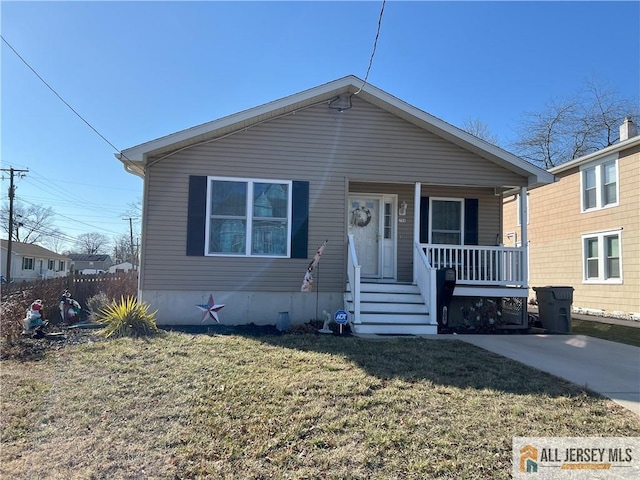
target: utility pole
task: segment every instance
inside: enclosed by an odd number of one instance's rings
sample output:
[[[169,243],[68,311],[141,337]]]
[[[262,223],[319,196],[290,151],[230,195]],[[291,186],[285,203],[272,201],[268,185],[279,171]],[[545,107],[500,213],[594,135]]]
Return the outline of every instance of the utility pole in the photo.
[[[15,169],[12,167],[8,169],[0,169],[2,171],[10,173],[10,185],[8,193],[9,200],[9,204],[8,233],[9,231],[7,249],[6,278],[7,283],[11,281],[11,257],[12,251],[13,229],[13,205],[15,194],[14,178],[16,171],[21,178],[23,176],[22,172],[28,172],[28,170]]]
[[[135,263],[134,250],[133,229],[132,222],[134,219],[134,217],[126,217],[128,218],[123,218],[123,220],[129,220],[130,230],[130,258],[132,265],[132,266],[135,271]]]

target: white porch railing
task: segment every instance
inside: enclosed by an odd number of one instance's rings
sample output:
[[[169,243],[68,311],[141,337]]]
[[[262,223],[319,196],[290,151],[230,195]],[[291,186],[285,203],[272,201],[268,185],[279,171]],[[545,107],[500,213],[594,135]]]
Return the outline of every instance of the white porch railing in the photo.
[[[415,281],[420,291],[423,300],[429,309],[430,318],[436,319],[437,312],[436,269],[430,265],[423,246],[418,242],[414,242]]]
[[[453,268],[456,272],[456,283],[470,285],[514,286],[527,287],[527,280],[525,276],[525,247],[463,246],[428,244],[420,244],[420,250],[423,251],[429,264],[436,269],[445,268]]]
[[[361,267],[358,263],[353,235],[348,235],[348,255],[347,274],[350,287],[354,309],[354,314],[353,323],[357,324],[361,323],[360,316],[360,292],[361,288],[360,285],[361,281],[360,274]]]

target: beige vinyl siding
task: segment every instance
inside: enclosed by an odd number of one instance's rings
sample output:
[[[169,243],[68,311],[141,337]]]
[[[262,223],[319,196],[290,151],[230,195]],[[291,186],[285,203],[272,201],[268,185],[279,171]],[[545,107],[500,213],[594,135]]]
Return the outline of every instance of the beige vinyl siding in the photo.
[[[478,199],[478,241],[479,245],[488,246],[494,246],[498,244],[500,239],[501,217],[501,197],[495,196],[493,189],[468,188],[445,187],[441,186],[426,185],[422,187],[422,196],[435,197],[444,197],[470,199]]]
[[[534,287],[550,285],[568,285],[574,287],[574,307],[612,312],[640,312],[640,151],[636,148],[621,152],[618,160],[619,206],[581,213],[581,194],[579,166],[557,174],[559,181],[530,191],[530,222],[528,230],[530,257],[530,285]],[[582,235],[620,229],[621,241],[623,284],[589,284],[583,282],[583,256]],[[516,207],[515,196],[504,198],[504,231],[520,231],[516,224]],[[535,293],[531,291],[530,296],[535,298]]]
[[[146,170],[147,196],[144,238],[142,290],[177,290],[244,289],[248,291],[299,291],[306,268],[317,247],[325,240],[329,242],[320,264],[318,283],[319,291],[341,291],[345,286],[346,206],[349,181],[410,184],[417,181],[433,184],[488,187],[524,184],[525,179],[359,99],[354,96],[352,109],[342,112],[329,109],[323,104],[254,126],[216,141],[194,146],[159,161]],[[186,257],[186,240],[188,175],[216,176],[310,181],[308,259],[289,259],[205,257]],[[496,243],[488,238],[500,229],[494,226],[490,234],[482,235],[480,242]],[[499,211],[491,221],[499,223]],[[409,268],[403,263],[403,278]]]

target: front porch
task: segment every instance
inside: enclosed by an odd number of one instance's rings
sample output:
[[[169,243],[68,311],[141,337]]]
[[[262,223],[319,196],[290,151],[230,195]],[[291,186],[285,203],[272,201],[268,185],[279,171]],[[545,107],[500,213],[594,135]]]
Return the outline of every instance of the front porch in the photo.
[[[525,250],[521,247],[494,247],[438,245],[415,243],[414,254],[415,281],[410,284],[361,278],[353,237],[349,235],[348,262],[348,280],[345,296],[345,307],[350,315],[351,328],[354,333],[401,334],[425,335],[438,333],[438,319],[439,315],[437,273],[439,269],[453,269],[456,273],[456,281],[452,303],[456,305],[456,311],[451,307],[450,319],[454,322],[457,315],[480,317],[478,321],[486,327],[494,326],[498,329],[515,328],[526,328],[526,302],[528,291],[524,269]],[[503,314],[504,299],[511,299],[510,305],[514,300],[521,306]],[[475,305],[485,305],[495,311],[493,315]]]
[[[496,231],[501,231],[499,212],[487,211],[486,204],[480,215],[478,203],[461,198],[432,195],[430,199],[425,195],[419,182],[415,187],[413,205],[404,219],[396,217],[392,209],[387,208],[380,221],[380,230],[369,234],[370,240],[365,243],[367,225],[350,225],[348,237],[347,284],[345,291],[345,309],[349,312],[352,331],[358,333],[413,334],[420,335],[438,333],[439,318],[446,317],[464,324],[476,322],[487,328],[527,328],[526,302],[528,297],[526,237],[526,225],[522,226],[520,234],[521,244],[511,247],[500,245],[478,245],[482,242],[499,241],[480,222],[480,218],[489,219]],[[398,265],[407,260],[409,269],[405,275],[386,275],[379,268],[379,275],[370,275],[376,259],[372,251],[377,246],[379,262],[386,262],[382,246],[389,237],[393,246],[393,225],[397,220],[399,228],[413,238],[413,248],[407,243],[397,247]],[[455,272],[455,286],[450,307],[444,309],[445,303],[439,293],[443,291],[442,285],[438,285],[437,272],[448,268]],[[350,195],[350,208],[362,208],[367,196]],[[526,218],[526,206],[521,202],[522,218]],[[363,265],[358,254],[367,256]]]

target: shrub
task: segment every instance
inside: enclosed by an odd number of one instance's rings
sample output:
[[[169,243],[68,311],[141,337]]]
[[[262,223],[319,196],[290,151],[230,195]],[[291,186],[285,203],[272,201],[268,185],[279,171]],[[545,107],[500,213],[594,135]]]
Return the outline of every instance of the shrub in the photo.
[[[2,339],[11,343],[17,340],[20,336],[23,326],[22,321],[25,316],[25,312],[28,305],[28,300],[24,299],[20,291],[4,297],[0,305],[0,334]]]
[[[97,322],[106,326],[99,332],[106,337],[123,337],[132,336],[136,337],[150,335],[159,331],[155,321],[155,312],[148,314],[149,305],[145,303],[140,303],[133,297],[123,297],[118,301],[114,301],[97,312],[96,318]]]
[[[89,319],[96,322],[100,311],[112,302],[105,292],[100,292],[95,295],[88,298],[86,302],[90,315]]]

